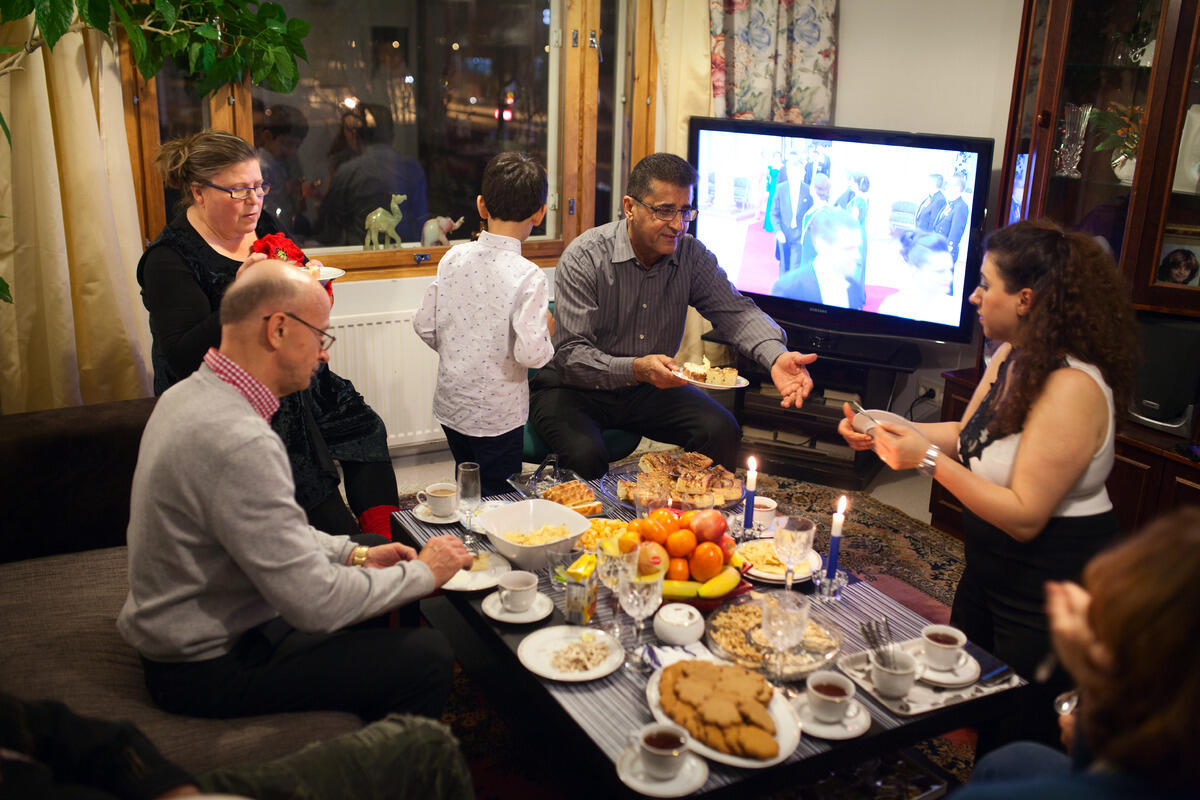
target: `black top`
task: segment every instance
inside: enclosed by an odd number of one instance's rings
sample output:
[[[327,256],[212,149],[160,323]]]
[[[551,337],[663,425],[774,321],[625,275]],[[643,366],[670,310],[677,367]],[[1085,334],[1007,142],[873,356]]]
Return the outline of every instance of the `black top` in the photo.
[[[141,257],[136,271],[153,338],[154,391],[157,395],[198,368],[206,351],[220,344],[219,303],[242,262],[225,257],[213,250],[180,212]],[[350,383],[322,365],[308,389],[282,398],[280,408],[270,423],[286,445],[296,486],[296,499],[304,509],[312,509],[338,487],[339,479],[334,460],[362,462],[384,462],[389,460],[384,423]],[[260,216],[256,232],[259,237],[280,231],[275,219],[265,212]]]

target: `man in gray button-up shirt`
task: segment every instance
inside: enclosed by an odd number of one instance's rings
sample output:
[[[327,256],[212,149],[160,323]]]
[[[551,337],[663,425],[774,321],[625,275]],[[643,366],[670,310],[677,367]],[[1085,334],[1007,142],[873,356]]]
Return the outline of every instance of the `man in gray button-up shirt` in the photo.
[[[741,433],[737,421],[724,407],[674,373],[680,369],[672,356],[681,343],[688,304],[695,307],[724,337],[771,375],[785,407],[800,406],[813,387],[805,366],[817,357],[788,351],[782,329],[732,286],[712,253],[685,231],[695,212],[692,203],[698,173],[678,156],[662,153],[649,155],[633,168],[623,202],[625,218],[584,232],[566,247],[556,271],[556,356],[533,378],[530,415],[540,435],[559,456],[559,463],[591,479],[608,471],[607,456],[600,433],[604,428],[620,428],[703,453],[733,470]]]

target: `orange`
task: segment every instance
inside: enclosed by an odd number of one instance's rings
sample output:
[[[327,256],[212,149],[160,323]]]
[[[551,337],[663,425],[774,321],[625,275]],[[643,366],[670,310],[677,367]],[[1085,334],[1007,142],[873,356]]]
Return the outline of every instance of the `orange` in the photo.
[[[699,509],[692,509],[683,512],[679,519],[680,527],[686,528],[690,528],[690,524],[692,519]]]
[[[640,544],[640,536],[635,532],[629,531],[624,534],[620,535],[617,540],[618,546],[620,553],[625,554],[632,552],[637,549]]]
[[[666,529],[656,520],[647,518],[634,519],[630,524],[630,528],[636,530],[640,535],[643,541],[649,541],[660,545],[665,543],[668,533]]]
[[[694,549],[689,559],[690,571],[693,579],[701,582],[709,580],[719,574],[724,566],[724,555],[721,549],[717,544],[710,542],[701,542]]]
[[[649,514],[649,518],[657,522],[670,534],[680,528],[680,518],[676,513],[666,508],[660,508],[654,510]]]
[[[686,558],[678,557],[672,557],[669,562],[666,577],[669,580],[676,580],[685,581],[689,579],[690,575],[690,571],[689,564]]]
[[[681,558],[685,558],[690,555],[696,546],[697,542],[695,534],[687,529],[679,529],[669,534],[666,541],[666,549],[671,556]]]

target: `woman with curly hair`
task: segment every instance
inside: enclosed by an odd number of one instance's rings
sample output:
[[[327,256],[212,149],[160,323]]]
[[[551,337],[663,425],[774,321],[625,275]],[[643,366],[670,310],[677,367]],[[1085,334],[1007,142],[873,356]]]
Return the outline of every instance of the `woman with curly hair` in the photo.
[[[1004,342],[993,357],[961,420],[905,426],[882,424],[863,434],[853,431],[849,406],[838,430],[853,449],[873,449],[894,470],[917,468],[954,494],[964,506],[965,567],[953,604],[951,621],[973,641],[1001,658],[1029,680],[1050,649],[1043,587],[1046,581],[1077,580],[1085,563],[1118,535],[1119,528],[1105,484],[1114,460],[1116,409],[1124,408],[1134,375],[1136,344],[1133,312],[1126,288],[1108,251],[1086,233],[1065,233],[1053,223],[1023,221],[993,232],[986,241],[980,284],[972,295],[986,337]],[[1049,698],[1069,680],[1061,671],[1040,689],[1045,715],[1025,715],[1037,728],[1024,731],[1027,739],[1056,740]],[[989,730],[995,745],[1023,731]]]

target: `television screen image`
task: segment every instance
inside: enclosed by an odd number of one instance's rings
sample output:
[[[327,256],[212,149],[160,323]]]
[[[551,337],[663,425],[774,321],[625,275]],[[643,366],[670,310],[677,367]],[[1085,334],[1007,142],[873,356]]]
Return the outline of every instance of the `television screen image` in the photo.
[[[689,157],[699,174],[693,234],[714,253],[733,284],[781,323],[855,333],[969,342],[976,317],[966,299],[978,283],[979,253],[992,150],[992,140],[694,117],[691,121]]]

